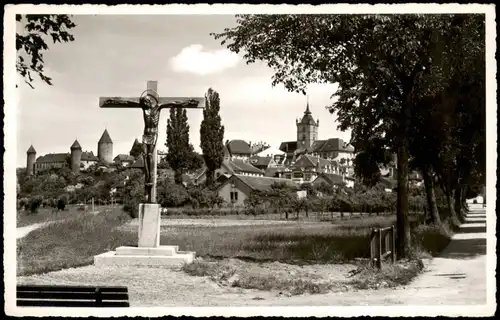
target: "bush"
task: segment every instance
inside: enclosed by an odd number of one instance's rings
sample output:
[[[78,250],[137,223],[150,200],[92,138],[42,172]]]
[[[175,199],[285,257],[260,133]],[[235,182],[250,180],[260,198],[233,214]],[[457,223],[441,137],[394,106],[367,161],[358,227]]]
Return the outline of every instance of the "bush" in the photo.
[[[415,227],[412,231],[412,240],[417,253],[418,251],[428,253],[433,256],[437,255],[443,250],[444,250],[451,240],[453,234],[451,230],[447,227],[448,222],[444,221],[440,226],[434,224],[428,225],[420,225]]]
[[[18,206],[19,204],[19,209],[21,209],[28,210],[29,208],[28,203],[29,205],[29,199],[27,198],[21,198],[20,200],[19,198]]]
[[[68,202],[68,197],[66,195],[62,195],[57,201],[57,209],[62,211],[63,210],[64,210]]]
[[[37,213],[40,206],[41,206],[42,202],[42,198],[40,196],[36,196],[31,198],[30,198],[28,203],[29,211],[32,213]]]
[[[125,200],[123,206],[123,211],[127,212],[130,216],[132,218],[137,218],[139,213],[138,211],[139,203],[140,205],[140,200],[137,198],[131,198]]]

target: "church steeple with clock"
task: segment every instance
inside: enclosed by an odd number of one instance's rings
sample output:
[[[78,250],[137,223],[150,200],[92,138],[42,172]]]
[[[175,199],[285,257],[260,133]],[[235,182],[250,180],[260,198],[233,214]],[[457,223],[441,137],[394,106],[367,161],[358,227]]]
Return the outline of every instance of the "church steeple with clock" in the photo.
[[[307,104],[306,109],[303,116],[301,120],[296,120],[297,132],[297,149],[309,149],[313,144],[316,139],[318,139],[318,134],[319,120],[314,120],[311,114],[309,103],[309,99],[307,99]]]

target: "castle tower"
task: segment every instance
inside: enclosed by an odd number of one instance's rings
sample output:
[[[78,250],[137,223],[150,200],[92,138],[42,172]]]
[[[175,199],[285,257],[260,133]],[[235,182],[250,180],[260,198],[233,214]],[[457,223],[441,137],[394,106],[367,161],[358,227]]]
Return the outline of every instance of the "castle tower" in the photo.
[[[80,145],[76,139],[75,141],[71,147],[70,146],[71,152],[71,169],[73,173],[79,173],[80,171],[80,166],[82,153],[82,149]]]
[[[107,130],[108,129],[105,129],[98,143],[98,155],[99,161],[105,164],[107,164],[112,163],[113,159],[113,143]]]
[[[318,138],[318,134],[319,120],[316,122],[313,118],[310,111],[309,105],[309,101],[307,101],[306,111],[305,109],[304,115],[300,121],[296,119],[297,131],[297,147],[305,149],[310,148],[314,142]]]
[[[31,145],[29,149],[27,151],[27,162],[26,171],[27,175],[32,175],[36,172],[35,171],[36,151],[32,145]]]

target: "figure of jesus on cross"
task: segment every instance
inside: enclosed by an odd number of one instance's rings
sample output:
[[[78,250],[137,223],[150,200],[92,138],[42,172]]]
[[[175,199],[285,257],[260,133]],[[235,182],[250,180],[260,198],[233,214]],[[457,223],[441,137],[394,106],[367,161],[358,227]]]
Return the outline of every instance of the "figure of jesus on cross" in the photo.
[[[157,81],[148,81],[147,88],[139,98],[124,98],[118,97],[100,98],[100,107],[105,108],[139,108],[143,110],[144,126],[144,130],[142,140],[144,150],[143,153],[145,180],[145,191],[147,198],[147,203],[156,203],[156,165],[157,159],[156,150],[156,146],[158,135],[158,128],[160,117],[160,110],[166,108],[204,108],[200,104],[205,98],[160,98],[156,92],[157,86]]]

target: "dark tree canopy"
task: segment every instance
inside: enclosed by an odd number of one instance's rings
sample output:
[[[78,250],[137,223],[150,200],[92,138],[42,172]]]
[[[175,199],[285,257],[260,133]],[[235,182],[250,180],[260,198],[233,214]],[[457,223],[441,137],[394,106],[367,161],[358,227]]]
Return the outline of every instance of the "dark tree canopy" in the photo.
[[[34,88],[32,83],[34,80],[33,76],[37,74],[41,80],[49,85],[52,85],[52,79],[44,73],[44,59],[43,55],[49,48],[44,38],[50,36],[54,44],[57,42],[70,42],[74,41],[74,36],[67,31],[77,26],[68,15],[16,15],[16,20],[22,27],[22,32],[16,32],[16,48],[17,52],[16,71],[23,77],[25,82],[32,88]]]
[[[170,117],[167,121],[167,139],[166,146],[168,149],[166,159],[169,165],[175,172],[175,182],[179,184],[182,182],[182,175],[190,170],[199,168],[200,164],[199,157],[192,146],[189,142],[189,126],[187,122],[188,119],[186,109],[176,108],[170,108]]]
[[[204,162],[207,167],[207,185],[212,185],[214,181],[214,174],[216,169],[220,168],[224,157],[224,146],[223,142],[224,134],[224,127],[221,123],[220,110],[220,100],[219,95],[217,92],[210,88],[206,95],[205,109],[203,111],[203,118],[200,130],[200,137],[201,141],[200,146],[203,152],[203,156]]]
[[[480,84],[476,89],[467,91],[474,79],[480,82],[481,76],[463,77],[473,67],[481,66],[481,59],[469,58],[481,56],[481,43],[484,47],[484,15],[444,14],[401,14],[397,15],[237,15],[237,26],[212,35],[235,53],[243,52],[248,64],[261,60],[274,70],[273,85],[283,84],[287,90],[305,94],[309,83],[334,83],[338,85],[338,90],[331,95],[337,99],[327,108],[336,115],[341,130],[352,129],[351,143],[356,149],[355,173],[372,186],[380,177],[378,166],[387,162],[386,152],[396,152],[398,185],[397,206],[398,254],[402,257],[407,256],[411,248],[411,241],[408,216],[408,176],[411,153],[416,151],[409,146],[416,132],[412,129],[416,126],[431,140],[433,134],[425,128],[433,120],[440,134],[432,144],[441,147],[440,155],[451,158],[443,168],[455,164],[465,172],[465,165],[457,165],[458,140],[470,145],[478,145],[478,150],[484,151],[480,137],[464,131],[466,127],[450,123],[454,111],[462,110],[464,117],[453,118],[460,122],[471,120],[470,108],[478,110],[485,107],[483,103],[470,101],[471,97],[484,96]],[[437,98],[444,103],[430,104],[421,102]],[[449,172],[449,181],[457,182],[453,172]],[[428,109],[437,109],[441,117],[437,117]],[[467,140],[465,136],[471,137],[476,143]],[[462,98],[458,91],[467,92]],[[476,125],[473,130],[480,135]],[[414,116],[422,113],[424,117]],[[478,120],[482,111],[478,111]]]

